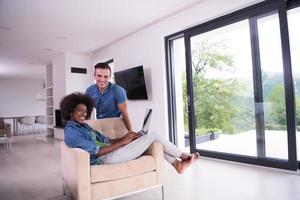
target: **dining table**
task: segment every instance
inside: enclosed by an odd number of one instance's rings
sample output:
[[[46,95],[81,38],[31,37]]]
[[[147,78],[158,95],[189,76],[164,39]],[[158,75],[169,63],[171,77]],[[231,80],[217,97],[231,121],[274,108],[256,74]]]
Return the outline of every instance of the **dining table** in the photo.
[[[4,119],[12,119],[13,121],[13,126],[12,135],[17,135],[18,133],[18,119],[20,118],[27,117],[29,116],[9,116],[7,117],[1,117]],[[33,116],[36,117],[38,116]]]

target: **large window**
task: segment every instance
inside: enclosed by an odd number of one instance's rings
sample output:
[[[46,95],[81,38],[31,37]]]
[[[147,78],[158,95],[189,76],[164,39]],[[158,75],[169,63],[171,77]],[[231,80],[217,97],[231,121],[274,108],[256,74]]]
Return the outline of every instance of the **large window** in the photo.
[[[296,115],[297,135],[297,148],[298,162],[300,159],[300,56],[299,58],[300,52],[300,29],[299,25],[300,19],[300,8],[296,8],[291,10],[288,12],[288,20],[289,36],[290,40],[291,56],[292,66],[294,81],[294,85],[296,105]]]
[[[173,57],[175,81],[174,84],[175,84],[175,88],[176,110],[176,122],[178,122],[174,125],[176,126],[177,134],[176,141],[179,148],[186,151],[186,149],[190,147],[189,142],[189,135],[188,120],[187,115],[188,117],[187,106],[187,98],[186,75],[186,67],[185,62],[186,64],[185,55],[185,49],[183,36],[174,40],[173,41]]]
[[[258,28],[260,58],[262,86],[262,91],[264,106],[264,110],[265,146],[266,156],[270,157],[288,159],[287,137],[286,114],[284,84],[281,44],[278,14],[267,16],[257,20]]]
[[[253,84],[251,54],[249,24],[247,19],[243,21],[207,32],[191,37],[192,69],[194,100],[195,126],[196,144],[197,149],[201,149],[256,156],[256,138],[255,129]],[[202,142],[206,136],[209,140]]]
[[[285,1],[267,1],[257,5],[211,21],[171,36],[166,37],[168,72],[170,127],[172,131],[171,139],[181,148],[189,148],[193,151],[198,151],[205,156],[288,169],[295,170],[297,165],[295,136],[300,114],[300,100],[298,92],[300,73],[300,59],[297,60],[297,56],[300,52],[299,46],[300,30],[297,25],[300,20],[300,9],[296,8],[288,12],[288,18],[286,15],[288,6]],[[291,50],[289,47],[288,35],[290,35]],[[293,65],[294,83],[292,79],[292,67]],[[289,57],[291,51],[292,65]],[[290,27],[288,33],[287,23]]]

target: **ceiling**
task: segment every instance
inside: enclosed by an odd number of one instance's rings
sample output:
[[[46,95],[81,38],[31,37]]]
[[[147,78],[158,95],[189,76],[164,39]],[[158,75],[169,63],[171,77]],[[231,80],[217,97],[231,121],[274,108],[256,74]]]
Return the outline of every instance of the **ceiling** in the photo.
[[[102,0],[0,0],[0,78],[44,78],[45,64],[50,61],[56,56],[64,52],[83,53],[89,53],[102,47],[153,23],[194,5],[204,1],[205,0]]]

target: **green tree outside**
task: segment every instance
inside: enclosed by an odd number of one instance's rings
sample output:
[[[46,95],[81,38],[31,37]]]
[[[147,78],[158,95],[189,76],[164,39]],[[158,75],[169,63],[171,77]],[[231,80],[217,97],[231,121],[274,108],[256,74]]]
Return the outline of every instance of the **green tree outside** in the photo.
[[[213,131],[220,131],[224,134],[232,134],[255,129],[254,110],[254,98],[251,90],[252,83],[244,83],[236,78],[213,78],[208,75],[211,70],[233,72],[235,71],[233,54],[231,55],[229,46],[225,40],[214,42],[208,40],[204,40],[197,43],[193,46],[192,53],[193,86],[194,96],[196,134],[198,135]],[[286,118],[285,97],[282,74],[270,74],[262,72],[263,87],[264,95],[264,104],[265,128],[271,130],[286,130]],[[300,127],[300,96],[296,94],[295,100],[296,106],[296,120],[297,127]],[[187,95],[186,73],[182,73],[182,92]],[[188,113],[184,111],[184,117],[185,131],[188,132]],[[187,111],[187,96],[183,94],[184,105],[184,110]]]
[[[233,133],[236,131],[236,127],[234,123],[234,118],[240,113],[246,113],[245,116],[249,117],[245,109],[236,107],[237,96],[240,90],[241,90],[245,87],[237,79],[231,78],[223,79],[207,78],[207,73],[210,69],[214,69],[222,71],[235,71],[235,67],[233,65],[233,56],[225,52],[229,52],[228,48],[226,45],[226,41],[221,41],[213,42],[206,40],[196,44],[192,51],[193,82],[195,112],[196,134],[204,134],[204,133],[218,130],[224,133]],[[184,72],[182,76],[183,86],[183,94],[186,94],[186,77]],[[184,116],[185,127],[188,131],[188,113],[185,111]],[[183,95],[185,110],[187,110],[187,97]],[[240,124],[238,120],[236,124]]]
[[[277,82],[271,89],[270,87],[269,95],[267,96],[266,101],[270,104],[270,108],[267,107],[265,110],[265,119],[266,129],[273,130],[286,130],[286,129],[287,124],[286,119],[285,94],[283,84],[278,81]],[[295,99],[296,113],[296,122],[298,128],[300,125],[300,97],[296,95]],[[269,78],[265,80],[270,82]]]

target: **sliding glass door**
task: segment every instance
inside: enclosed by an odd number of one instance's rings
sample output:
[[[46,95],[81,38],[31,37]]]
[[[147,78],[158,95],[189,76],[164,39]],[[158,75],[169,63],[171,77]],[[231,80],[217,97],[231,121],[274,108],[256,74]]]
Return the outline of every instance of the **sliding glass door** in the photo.
[[[282,56],[280,33],[278,14],[274,14],[255,20],[257,23],[258,42],[260,69],[262,96],[263,109],[260,110],[260,115],[264,116],[263,123],[264,130],[260,129],[264,132],[261,134],[262,145],[264,145],[261,157],[267,157],[278,158],[288,160],[287,126],[286,121],[286,109],[284,85],[283,67]]]
[[[205,156],[260,165],[296,170],[297,166],[297,145],[299,154],[299,147],[296,143],[296,129],[300,124],[299,82],[300,72],[298,55],[300,51],[299,46],[299,30],[300,8],[291,10],[287,13],[284,1],[273,2],[266,2],[256,8],[238,12],[233,15],[226,16],[173,35],[166,39],[167,61],[168,66],[167,70],[168,76],[169,99],[170,139],[182,149],[190,148],[191,152],[198,151]]]
[[[297,135],[296,139],[297,143],[297,148],[298,162],[300,162],[300,56],[299,58],[300,50],[300,30],[299,26],[300,18],[300,9],[299,7],[288,11],[288,19],[289,37],[290,41],[291,57],[292,66],[294,82],[295,97],[296,105],[296,115]],[[299,167],[300,169],[300,164]]]
[[[294,167],[291,161],[294,157],[289,155],[289,151],[293,151],[294,145],[288,143],[287,116],[287,106],[294,107],[286,102],[287,92],[292,91],[286,86],[290,83],[288,70],[284,70],[279,15],[275,12],[253,17],[215,29],[204,32],[193,31],[186,34],[185,39],[187,46],[187,54],[189,59],[186,63],[187,69],[188,94],[190,111],[189,116],[192,149],[199,151],[209,156],[225,155],[235,160],[236,156],[250,159],[252,163],[262,162],[268,165],[277,165],[286,168]],[[296,133],[290,131],[291,135]]]
[[[250,36],[248,19],[240,22],[190,37],[191,55],[191,63],[193,99],[195,142],[197,149],[253,156],[257,156],[256,143],[255,119],[252,66]]]

